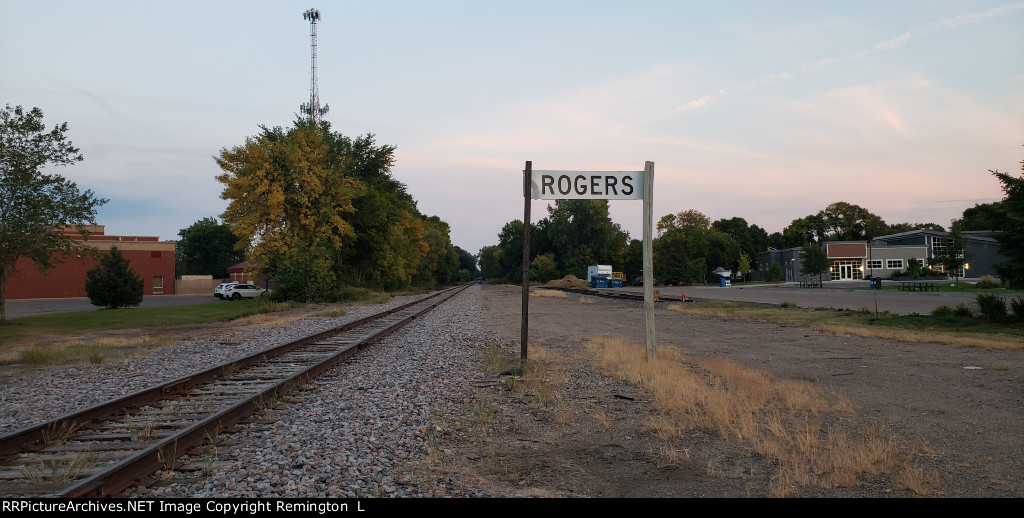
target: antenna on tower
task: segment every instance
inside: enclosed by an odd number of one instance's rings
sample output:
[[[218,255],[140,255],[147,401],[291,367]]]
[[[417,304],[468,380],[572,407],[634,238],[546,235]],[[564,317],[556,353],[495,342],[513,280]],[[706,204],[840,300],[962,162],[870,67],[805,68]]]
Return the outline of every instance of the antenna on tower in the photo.
[[[303,18],[310,21],[311,31],[311,73],[310,96],[309,102],[300,105],[300,109],[301,113],[305,114],[309,122],[316,124],[320,121],[321,117],[329,112],[329,105],[320,106],[316,70],[317,47],[316,38],[316,25],[321,17],[319,10],[312,8],[303,13]]]

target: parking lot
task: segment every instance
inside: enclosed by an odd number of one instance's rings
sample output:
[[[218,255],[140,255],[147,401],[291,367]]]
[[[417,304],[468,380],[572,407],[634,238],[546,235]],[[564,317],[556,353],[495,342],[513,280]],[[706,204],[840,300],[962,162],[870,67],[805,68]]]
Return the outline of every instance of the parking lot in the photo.
[[[968,305],[975,304],[976,293],[960,293],[857,289],[867,286],[867,281],[841,282],[824,281],[822,288],[801,288],[798,283],[762,284],[748,284],[738,283],[726,288],[715,286],[656,287],[662,300],[681,300],[683,292],[689,298],[694,300],[711,299],[762,303],[775,305],[787,302],[808,308],[826,307],[857,310],[862,309],[873,311],[877,308],[878,312],[888,311],[895,314],[928,314],[936,307],[943,305],[953,307],[961,303]],[[643,288],[631,286],[616,289],[642,293]]]

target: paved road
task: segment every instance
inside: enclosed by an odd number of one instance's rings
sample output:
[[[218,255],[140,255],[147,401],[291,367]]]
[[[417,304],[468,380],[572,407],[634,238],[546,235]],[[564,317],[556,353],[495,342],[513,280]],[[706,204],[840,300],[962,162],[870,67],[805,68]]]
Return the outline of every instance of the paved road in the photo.
[[[92,305],[87,297],[78,297],[76,298],[22,299],[6,300],[6,317],[10,319],[43,314],[63,312],[89,311],[103,309]],[[219,302],[211,295],[156,295],[152,296],[144,296],[140,307],[162,307]]]
[[[936,307],[942,305],[953,307],[961,303],[972,306],[976,301],[976,294],[937,292],[905,292],[894,290],[877,290],[851,289],[855,284],[848,284],[844,287],[834,287],[839,284],[826,282],[823,288],[799,288],[797,283],[736,285],[727,288],[707,286],[657,287],[660,298],[680,300],[683,292],[691,299],[713,299],[774,304],[790,302],[802,307],[830,307],[838,309],[867,309],[874,312],[877,294],[877,308],[879,312],[886,311],[896,314],[928,314]],[[620,289],[642,293],[642,287],[625,287]],[[862,286],[863,282],[855,285]]]

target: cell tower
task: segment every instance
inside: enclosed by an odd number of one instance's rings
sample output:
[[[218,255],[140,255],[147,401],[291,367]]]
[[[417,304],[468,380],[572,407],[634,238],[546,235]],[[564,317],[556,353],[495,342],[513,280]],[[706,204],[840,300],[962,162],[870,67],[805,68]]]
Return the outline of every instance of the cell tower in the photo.
[[[301,113],[305,114],[310,123],[316,124],[320,122],[321,117],[329,112],[329,105],[320,106],[316,68],[317,54],[316,31],[316,25],[321,17],[319,10],[312,8],[303,13],[303,18],[310,21],[311,31],[311,71],[310,98],[308,103],[304,103],[300,105]]]

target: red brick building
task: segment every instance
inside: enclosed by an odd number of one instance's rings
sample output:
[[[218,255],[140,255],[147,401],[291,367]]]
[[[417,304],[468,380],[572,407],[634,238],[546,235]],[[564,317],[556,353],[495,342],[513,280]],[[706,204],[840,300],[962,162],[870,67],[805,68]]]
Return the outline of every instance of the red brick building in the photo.
[[[105,235],[103,225],[85,226],[91,234],[86,242],[102,254],[109,253],[110,248],[115,246],[129,262],[134,272],[144,280],[144,295],[174,294],[175,290],[175,242],[160,242],[157,237]],[[32,261],[22,257],[16,264],[16,272],[8,280],[5,290],[5,299],[87,297],[85,289],[86,272],[97,267],[98,261],[89,255],[72,253],[54,266],[47,275],[42,274]],[[72,230],[66,233],[72,240],[82,240],[81,235]]]

